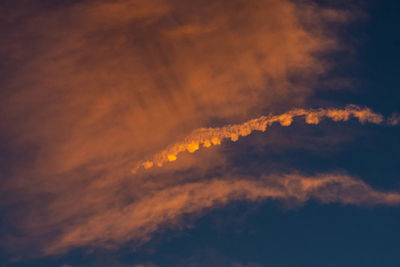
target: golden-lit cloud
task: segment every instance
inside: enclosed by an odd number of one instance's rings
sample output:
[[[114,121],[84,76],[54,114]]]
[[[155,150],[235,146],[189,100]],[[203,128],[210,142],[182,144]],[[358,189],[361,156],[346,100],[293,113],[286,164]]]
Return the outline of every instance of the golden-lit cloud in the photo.
[[[214,162],[209,164],[196,157],[192,164],[203,171],[200,175],[179,165],[178,154],[183,151],[194,152],[200,148],[214,146],[226,139],[234,141],[255,131],[264,131],[273,121],[287,127],[295,117],[304,116],[307,123],[315,124],[325,117],[338,121],[348,120],[352,116],[363,122],[381,123],[383,118],[367,109],[358,108],[309,110],[293,108],[308,106],[308,98],[317,90],[315,84],[318,75],[326,73],[330,66],[322,56],[341,48],[335,37],[334,25],[346,23],[350,13],[325,8],[302,1],[276,0],[245,1],[186,0],[67,1],[63,4],[50,1],[28,0],[23,4],[14,1],[0,11],[5,25],[0,25],[2,31],[1,66],[6,65],[6,75],[0,75],[2,86],[0,93],[0,130],[11,156],[9,172],[1,183],[0,193],[8,199],[1,204],[7,212],[5,221],[15,228],[16,235],[2,239],[3,245],[20,249],[35,247],[49,253],[59,253],[78,246],[109,246],[132,240],[144,241],[166,224],[176,224],[183,213],[198,214],[208,208],[224,205],[232,200],[293,199],[303,202],[312,197],[324,202],[356,204],[398,204],[398,194],[375,191],[360,181],[349,177],[330,176],[314,177],[288,176],[255,180],[250,177],[216,179],[205,174],[216,165],[231,166],[215,148],[207,151]],[[137,174],[130,173],[135,163],[144,168],[178,160],[168,175],[156,168]],[[262,114],[279,114],[289,110],[293,111],[277,116],[258,117]],[[397,116],[390,123],[398,122]]]
[[[165,188],[151,192],[132,204],[110,210],[105,213],[94,216],[85,224],[69,226],[63,234],[53,243],[45,249],[47,253],[58,253],[70,248],[80,246],[110,246],[131,240],[147,241],[150,234],[167,226],[180,225],[179,217],[185,214],[197,214],[207,209],[218,207],[237,200],[260,201],[268,199],[289,200],[303,203],[310,199],[315,199],[323,203],[338,203],[356,205],[400,205],[400,194],[393,192],[381,192],[373,189],[360,180],[348,176],[327,174],[329,175],[318,175],[314,177],[307,177],[296,175],[288,175],[281,177],[265,177],[255,180],[251,178],[246,179],[231,177],[220,179],[214,179],[204,182],[188,183]]]
[[[137,170],[141,167],[148,169],[154,166],[160,167],[166,162],[171,162],[176,160],[178,154],[186,151],[193,153],[202,146],[207,148],[213,145],[219,145],[225,139],[229,139],[233,142],[236,142],[240,136],[247,136],[254,131],[260,131],[265,132],[268,126],[278,121],[282,126],[290,126],[296,117],[304,117],[307,124],[318,124],[322,118],[329,118],[335,121],[347,121],[352,117],[356,118],[362,123],[368,122],[378,124],[384,122],[383,116],[373,112],[368,108],[361,108],[354,105],[350,105],[344,109],[326,109],[312,110],[296,109],[280,115],[276,115],[262,116],[258,118],[250,120],[242,124],[231,125],[215,128],[204,128],[198,129],[193,132],[182,142],[172,145],[166,149],[158,153],[150,159],[139,163],[132,171],[135,174]],[[387,122],[391,125],[395,125],[397,123],[390,117]]]
[[[117,158],[139,160],[182,138],[195,129],[213,124],[245,120],[260,114],[302,104],[312,90],[308,82],[328,67],[318,58],[320,54],[336,49],[334,38],[323,31],[324,21],[333,19],[314,6],[296,4],[290,1],[265,0],[251,3],[244,1],[168,1],[160,0],[144,1],[130,0],[126,1],[84,1],[48,10],[39,8],[38,15],[19,18],[13,33],[7,34],[2,49],[7,54],[10,65],[15,65],[15,72],[4,86],[6,92],[1,105],[2,113],[6,114],[1,127],[8,130],[16,143],[24,147],[31,144],[38,152],[33,169],[50,174],[71,171],[82,166],[101,161],[107,164]],[[341,13],[333,10],[329,13]]]

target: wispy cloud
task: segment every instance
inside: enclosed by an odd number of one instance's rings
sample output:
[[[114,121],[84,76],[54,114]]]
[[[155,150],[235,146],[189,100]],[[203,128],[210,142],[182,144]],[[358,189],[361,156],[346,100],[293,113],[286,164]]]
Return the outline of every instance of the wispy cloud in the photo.
[[[132,203],[92,217],[84,224],[66,227],[65,232],[53,243],[45,248],[46,253],[58,253],[77,246],[109,246],[133,240],[142,242],[147,240],[152,233],[158,231],[166,226],[180,225],[180,217],[185,214],[198,214],[208,209],[222,206],[230,202],[239,200],[260,201],[269,199],[288,200],[303,203],[310,199],[314,199],[322,203],[338,203],[356,205],[400,205],[400,194],[395,192],[382,192],[375,190],[360,180],[345,175],[323,174],[310,177],[295,175],[287,175],[280,177],[266,176],[259,179],[230,177],[212,179],[204,182],[188,183],[155,190]]]
[[[40,3],[29,7],[33,15],[14,18],[11,30],[2,29],[4,40],[1,50],[10,71],[9,78],[3,83],[1,112],[5,115],[0,125],[17,147],[32,148],[36,153],[34,166],[29,170],[48,175],[67,172],[100,161],[104,164],[124,164],[124,159],[139,160],[182,138],[195,129],[219,122],[229,123],[243,121],[252,116],[290,107],[294,104],[301,105],[312,90],[308,83],[316,73],[322,73],[327,68],[327,63],[320,60],[319,55],[338,48],[334,38],[323,31],[324,21],[332,18],[314,6],[294,4],[290,1],[265,0],[250,4],[245,1],[235,1],[228,3],[224,1],[128,1],[85,1],[52,8],[41,7]],[[16,3],[14,9],[2,11],[8,14],[25,9]]]
[[[331,29],[333,24],[346,22],[351,14],[297,1],[282,0],[234,1],[135,0],[119,1],[46,1],[33,0],[24,2],[10,1],[0,9],[2,40],[0,51],[1,84],[0,97],[0,129],[11,158],[5,164],[9,172],[1,182],[2,207],[15,235],[1,239],[5,247],[31,250],[38,249],[47,253],[59,253],[78,246],[104,246],[120,244],[129,240],[144,241],[167,224],[177,224],[182,213],[199,214],[206,209],[220,206],[234,200],[294,199],[303,203],[312,197],[322,202],[335,202],[358,205],[371,204],[398,204],[397,193],[377,192],[359,180],[344,176],[327,175],[315,177],[289,176],[257,179],[226,174],[222,178],[200,177],[194,183],[191,171],[176,168],[168,178],[154,168],[143,174],[132,175],[131,170],[134,163],[159,165],[176,159],[179,153],[217,144],[224,139],[235,140],[256,130],[263,130],[275,121],[287,127],[296,116],[304,116],[307,123],[315,124],[324,117],[339,121],[355,117],[362,121],[381,123],[383,117],[368,110],[351,106],[344,110],[324,109],[311,111],[298,109],[282,115],[259,118],[242,124],[236,124],[265,114],[282,112],[306,105],[308,97],[316,90],[314,83],[316,76],[327,71],[330,65],[320,56],[341,48]],[[212,164],[229,165],[219,158]],[[229,125],[221,128],[203,128],[217,125]],[[209,166],[203,163],[202,168],[208,170]],[[392,124],[399,121],[393,116]]]

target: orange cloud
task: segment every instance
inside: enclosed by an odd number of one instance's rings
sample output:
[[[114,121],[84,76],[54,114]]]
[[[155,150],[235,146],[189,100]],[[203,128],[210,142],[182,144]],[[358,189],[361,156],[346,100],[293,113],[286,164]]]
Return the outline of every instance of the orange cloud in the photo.
[[[326,31],[326,23],[343,23],[349,14],[289,0],[230,1],[138,0],[116,1],[97,1],[85,0],[43,4],[39,1],[32,1],[26,6],[12,0],[9,9],[0,9],[0,14],[6,23],[0,26],[2,31],[1,57],[7,66],[5,75],[1,75],[2,89],[0,93],[0,128],[7,138],[6,142],[16,159],[12,162],[9,175],[2,181],[1,192],[8,200],[0,205],[8,208],[7,219],[17,230],[23,240],[14,237],[5,245],[21,247],[30,242],[39,247],[46,247],[48,253],[60,251],[71,247],[109,240],[123,242],[122,234],[132,238],[143,238],[158,228],[164,215],[170,221],[181,212],[196,212],[213,205],[199,195],[192,201],[200,201],[187,209],[183,190],[199,189],[204,195],[208,182],[186,185],[188,178],[144,177],[130,174],[132,163],[151,157],[170,144],[176,144],[197,128],[233,124],[263,114],[288,110],[294,106],[302,106],[315,89],[312,85],[316,75],[326,72],[329,67],[319,56],[339,48],[332,31]],[[207,147],[219,144],[224,137],[233,140],[251,133],[252,129],[238,127],[227,136],[209,136],[205,139],[194,139],[185,145],[185,150],[194,152],[202,146]],[[251,190],[256,184],[244,181],[233,182],[231,189],[212,192],[211,199],[223,203],[232,199],[229,192],[244,194],[246,199],[255,199],[257,194],[238,191],[241,184]],[[293,116],[275,118],[284,125],[289,125]],[[341,113],[329,117],[339,120],[347,118]],[[169,153],[165,159],[175,161],[178,155]],[[142,164],[146,167],[160,163],[153,160]],[[224,181],[214,181],[214,186],[226,186]],[[307,119],[310,124],[316,122],[319,115]],[[155,225],[148,221],[147,216],[155,218]],[[51,246],[47,245],[54,237],[59,238]],[[267,197],[266,192],[267,188],[259,197]]]
[[[153,191],[132,204],[110,210],[108,212],[91,217],[85,224],[67,226],[63,233],[58,239],[45,249],[47,253],[53,254],[78,246],[109,246],[132,240],[146,241],[152,233],[162,229],[166,225],[174,225],[179,224],[179,217],[184,214],[197,214],[211,208],[219,207],[229,202],[238,200],[259,201],[270,199],[284,200],[288,199],[303,203],[310,199],[315,199],[323,203],[338,203],[356,205],[400,205],[400,194],[395,192],[380,192],[373,189],[360,180],[347,176],[326,174],[313,177],[307,177],[296,175],[288,175],[281,177],[265,177],[258,180],[228,177],[224,179],[214,179],[210,181],[182,184]]]
[[[187,151],[192,153],[199,149],[201,145],[206,148],[215,145],[221,144],[222,140],[227,139],[236,142],[240,136],[247,136],[254,131],[266,131],[267,127],[275,122],[279,122],[283,126],[290,126],[294,118],[299,117],[304,117],[307,124],[318,124],[322,118],[329,118],[335,121],[347,121],[352,117],[356,118],[362,123],[368,122],[376,124],[381,124],[384,120],[382,115],[373,112],[368,108],[361,108],[354,105],[350,105],[343,109],[326,109],[312,110],[296,109],[280,115],[276,115],[262,116],[256,119],[250,120],[242,124],[231,125],[215,128],[203,128],[195,130],[182,142],[177,143],[158,153],[149,160],[141,162],[131,171],[135,174],[140,167],[148,169],[156,165],[160,167],[166,162],[176,160],[178,154]],[[395,125],[391,117],[388,122],[391,125]]]
[[[21,18],[13,31],[20,35],[7,34],[2,50],[10,56],[9,64],[18,66],[9,82],[4,84],[6,94],[2,99],[1,112],[6,115],[0,126],[8,131],[16,143],[24,147],[28,144],[38,149],[34,170],[62,173],[96,162],[109,162],[119,158],[139,160],[182,138],[195,129],[209,125],[216,121],[225,122],[244,120],[251,114],[260,114],[262,110],[270,111],[295,104],[300,105],[312,90],[306,85],[312,76],[325,70],[327,65],[319,59],[318,54],[336,49],[334,39],[322,31],[325,17],[316,7],[295,4],[290,1],[264,0],[251,4],[246,1],[168,1],[160,0],[144,1],[131,0],[127,1],[85,1],[52,10],[39,10],[40,16]],[[302,25],[305,20],[314,22],[315,26],[311,29]]]

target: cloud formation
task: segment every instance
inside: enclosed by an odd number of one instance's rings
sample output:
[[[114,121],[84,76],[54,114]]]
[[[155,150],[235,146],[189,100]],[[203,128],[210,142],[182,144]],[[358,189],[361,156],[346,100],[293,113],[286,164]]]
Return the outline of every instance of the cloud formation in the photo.
[[[245,1],[166,1],[160,0],[144,1],[130,0],[126,1],[85,1],[57,6],[41,6],[40,1],[30,1],[33,14],[9,18],[10,14],[20,14],[24,8],[15,3],[4,14],[12,23],[12,30],[2,29],[5,35],[1,53],[11,73],[3,85],[1,112],[5,115],[0,126],[20,149],[32,149],[35,154],[34,170],[49,175],[71,171],[95,162],[124,164],[121,159],[139,160],[184,137],[193,130],[201,127],[246,120],[251,115],[302,104],[312,90],[309,83],[315,75],[326,70],[326,63],[320,60],[319,55],[337,49],[334,38],[322,30],[326,21],[335,21],[333,14],[340,11],[325,12],[315,6],[298,4],[288,1],[266,0],[249,3]]]
[[[318,175],[314,177],[306,177],[298,175],[286,175],[282,177],[263,177],[259,179],[229,177],[222,179],[214,179],[204,182],[188,183],[165,188],[154,191],[131,204],[92,217],[84,224],[70,227],[53,243],[45,249],[47,254],[58,253],[70,248],[80,246],[108,246],[133,240],[146,241],[152,233],[169,224],[174,225],[179,224],[179,218],[185,214],[197,214],[207,209],[223,206],[230,202],[239,200],[258,201],[268,199],[289,200],[304,203],[310,199],[314,199],[322,203],[338,203],[356,205],[400,205],[400,194],[393,192],[381,192],[373,189],[360,180],[348,176],[327,174],[329,175]]]
[[[22,3],[10,1],[0,8],[2,39],[0,67],[7,75],[0,75],[2,87],[0,94],[0,129],[10,160],[3,164],[8,174],[1,180],[2,209],[15,234],[2,240],[4,246],[22,249],[34,247],[49,254],[63,252],[79,246],[104,246],[120,244],[129,240],[144,241],[166,224],[176,224],[183,213],[198,214],[207,209],[236,200],[293,199],[303,202],[312,197],[322,202],[335,202],[359,205],[368,204],[398,204],[398,194],[375,191],[360,181],[346,176],[305,177],[293,175],[274,179],[267,177],[260,179],[232,175],[231,179],[198,175],[178,166],[172,174],[157,173],[156,167],[145,174],[131,175],[132,164],[148,159],[155,165],[174,160],[179,152],[196,150],[202,145],[207,147],[229,138],[233,141],[256,130],[263,130],[274,121],[288,127],[294,117],[305,116],[307,123],[315,124],[324,116],[340,121],[353,116],[362,121],[380,123],[382,118],[368,110],[352,106],[345,110],[295,110],[280,116],[262,117],[241,125],[237,123],[265,114],[282,112],[301,106],[307,106],[307,98],[316,91],[315,78],[329,69],[329,64],[320,57],[340,48],[331,28],[348,20],[349,13],[323,8],[313,4],[285,0],[233,1],[184,0],[68,1],[49,1],[29,0]],[[214,150],[215,164],[230,165]],[[211,168],[199,159],[195,164],[206,172]],[[180,143],[187,135],[190,142]],[[399,122],[394,116],[391,122]]]

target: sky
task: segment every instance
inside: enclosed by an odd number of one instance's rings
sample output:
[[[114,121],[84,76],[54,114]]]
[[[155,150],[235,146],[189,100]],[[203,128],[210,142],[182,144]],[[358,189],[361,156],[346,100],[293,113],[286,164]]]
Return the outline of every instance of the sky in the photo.
[[[400,266],[400,114],[399,19],[400,5],[398,1],[246,0],[147,0],[2,0],[0,7],[0,266],[120,267],[207,266],[255,267],[266,266]]]

